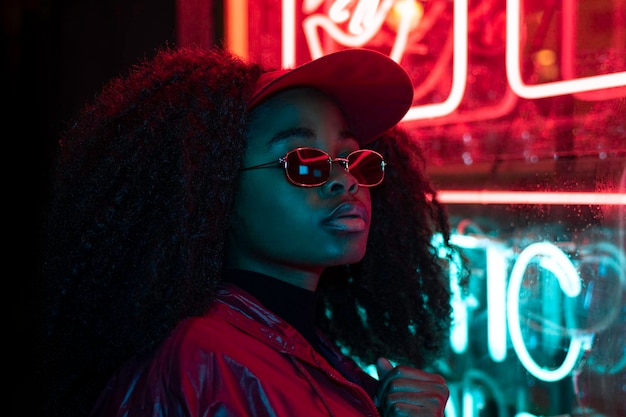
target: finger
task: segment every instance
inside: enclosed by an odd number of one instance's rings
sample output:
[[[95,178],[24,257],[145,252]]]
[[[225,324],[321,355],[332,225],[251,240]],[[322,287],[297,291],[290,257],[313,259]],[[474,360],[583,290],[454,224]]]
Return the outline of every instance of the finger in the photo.
[[[383,357],[379,357],[376,362],[376,366],[378,377],[380,383],[376,394],[374,398],[375,405],[378,407],[380,406],[387,384],[386,378],[390,375],[394,368],[390,361]]]
[[[427,391],[435,386],[438,391],[447,390],[446,382],[444,378],[440,375],[423,371],[419,369],[406,366],[399,366],[393,367],[387,359],[379,358],[376,364],[380,382],[378,389],[378,393],[381,398],[389,391],[409,391],[420,392]]]
[[[439,374],[427,372],[413,367],[405,366],[400,365],[400,366],[395,367],[394,378],[405,378],[437,384],[446,384],[445,378]]]
[[[377,359],[376,364],[377,373],[379,378],[379,380],[383,380],[393,369],[394,367],[389,360],[383,357],[381,357]]]
[[[386,384],[385,391],[379,391],[381,395],[385,395],[386,396],[398,394],[400,396],[404,395],[409,396],[413,393],[418,394],[424,394],[447,399],[449,392],[449,388],[445,382],[439,382],[419,380],[412,378],[408,378],[396,377],[394,374],[394,377],[388,379]]]
[[[431,392],[422,392],[418,393],[397,393],[386,396],[379,408],[381,415],[385,417],[398,416],[439,417],[443,416],[446,404],[448,399],[447,395],[443,397]]]

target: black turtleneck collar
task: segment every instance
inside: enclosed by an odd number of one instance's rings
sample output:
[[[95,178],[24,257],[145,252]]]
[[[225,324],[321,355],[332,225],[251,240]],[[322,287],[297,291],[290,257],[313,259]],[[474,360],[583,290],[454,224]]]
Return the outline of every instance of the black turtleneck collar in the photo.
[[[316,293],[264,274],[245,270],[231,269],[226,271],[224,280],[233,283],[248,292],[260,301],[263,306],[280,317],[301,333],[314,347],[318,344],[314,323],[316,298]]]

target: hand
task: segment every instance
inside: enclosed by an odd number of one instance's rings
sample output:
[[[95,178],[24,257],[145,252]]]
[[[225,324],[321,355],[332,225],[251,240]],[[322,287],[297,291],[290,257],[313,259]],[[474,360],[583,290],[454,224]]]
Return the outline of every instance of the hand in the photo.
[[[394,367],[386,358],[379,358],[376,363],[380,384],[376,396],[375,402],[383,417],[417,416],[422,417],[443,417],[444,409],[449,396],[449,391],[444,379],[439,375],[428,373],[418,369],[406,366],[400,366]]]

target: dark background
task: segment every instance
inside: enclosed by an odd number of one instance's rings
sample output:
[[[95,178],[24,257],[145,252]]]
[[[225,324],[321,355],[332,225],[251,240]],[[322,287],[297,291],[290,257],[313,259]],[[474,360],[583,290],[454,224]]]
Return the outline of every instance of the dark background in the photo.
[[[3,130],[2,137],[4,161],[4,211],[9,238],[4,245],[4,258],[9,261],[3,273],[4,293],[11,306],[9,325],[3,333],[4,354],[5,382],[11,387],[0,413],[18,416],[35,416],[44,384],[37,378],[35,370],[40,366],[34,348],[37,321],[33,313],[45,301],[36,294],[40,281],[40,233],[49,191],[49,182],[56,140],[65,125],[84,103],[92,98],[107,80],[126,71],[129,66],[144,57],[152,56],[156,49],[167,44],[176,45],[176,0],[1,0],[2,38],[1,94],[3,105],[1,109]]]

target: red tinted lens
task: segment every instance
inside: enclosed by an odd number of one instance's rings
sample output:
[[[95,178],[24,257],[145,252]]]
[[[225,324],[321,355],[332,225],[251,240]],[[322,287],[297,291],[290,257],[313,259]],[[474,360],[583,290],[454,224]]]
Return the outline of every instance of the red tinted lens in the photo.
[[[287,177],[294,183],[298,185],[313,186],[320,185],[326,182],[329,178],[331,167],[329,155],[318,149],[310,148],[300,148],[290,152],[286,156],[286,167]]]
[[[355,177],[361,186],[374,186],[380,184],[384,177],[384,163],[381,155],[371,150],[358,150],[348,155],[348,165],[350,174]]]

